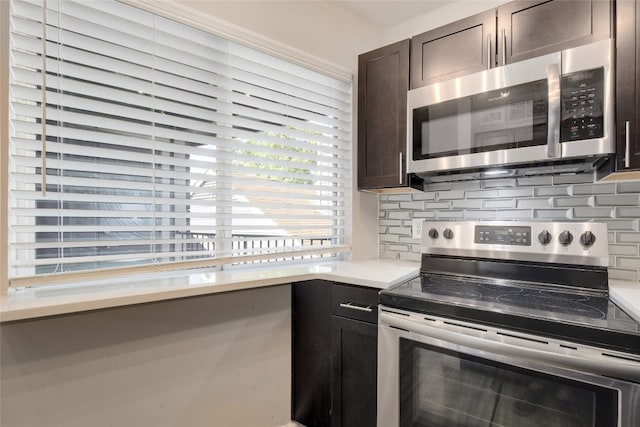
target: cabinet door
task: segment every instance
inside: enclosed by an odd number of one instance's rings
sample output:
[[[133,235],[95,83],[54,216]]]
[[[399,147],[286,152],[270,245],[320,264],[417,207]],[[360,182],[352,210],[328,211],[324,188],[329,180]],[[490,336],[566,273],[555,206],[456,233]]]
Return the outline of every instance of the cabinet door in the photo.
[[[427,85],[436,82],[487,69],[495,66],[495,43],[496,13],[493,9],[421,34],[411,39],[411,55],[410,84],[412,89]]]
[[[364,54],[359,56],[358,87],[358,189],[375,189],[407,186],[405,150],[406,152],[406,115],[409,72],[409,40],[405,40]]]
[[[331,322],[331,282],[319,280],[312,280],[292,284],[292,419],[299,422],[308,427],[317,426],[329,427],[331,420]]]
[[[617,106],[616,115],[617,153],[616,157],[617,161],[616,169],[620,171],[631,170],[640,170],[640,139],[639,135],[640,117],[640,3],[636,0],[618,0],[616,6],[617,11],[616,32],[616,78]]]
[[[498,8],[498,65],[502,65],[580,45],[611,37],[612,4],[610,0],[544,0],[527,0],[508,3]]]
[[[333,336],[332,340],[333,350],[332,399],[332,427],[375,427],[377,414],[377,325],[356,320],[333,316],[332,322]]]

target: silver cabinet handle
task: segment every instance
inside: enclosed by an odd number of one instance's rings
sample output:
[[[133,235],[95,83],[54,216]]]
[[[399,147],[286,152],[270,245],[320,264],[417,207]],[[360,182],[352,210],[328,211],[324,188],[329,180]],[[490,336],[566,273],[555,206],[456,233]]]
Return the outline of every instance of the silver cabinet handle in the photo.
[[[578,357],[504,343],[467,335],[416,322],[414,320],[387,313],[380,313],[380,323],[439,340],[472,349],[504,356],[526,359],[572,369],[579,369],[597,374],[622,378],[627,378],[634,381],[640,381],[640,370],[637,362],[616,361],[612,359],[603,360],[597,357]]]
[[[371,313],[374,310],[369,306],[363,306],[355,305],[349,302],[347,303],[340,303],[339,306],[343,308],[351,309],[361,311],[367,312]]]
[[[502,31],[502,64],[503,66],[506,65],[506,61],[507,47],[506,49],[507,42],[506,33],[506,29],[503,28]]]
[[[547,151],[547,158],[555,158],[560,157],[560,85],[560,72],[558,64],[549,64],[547,69],[548,91],[548,128]]]
[[[403,154],[401,151],[399,154],[399,183],[402,184],[403,184]]]
[[[630,129],[630,122],[626,120],[625,125],[625,154],[624,167],[626,168],[630,168],[630,135],[629,137]]]
[[[490,69],[491,67],[491,34],[490,32],[487,36],[487,69]]]

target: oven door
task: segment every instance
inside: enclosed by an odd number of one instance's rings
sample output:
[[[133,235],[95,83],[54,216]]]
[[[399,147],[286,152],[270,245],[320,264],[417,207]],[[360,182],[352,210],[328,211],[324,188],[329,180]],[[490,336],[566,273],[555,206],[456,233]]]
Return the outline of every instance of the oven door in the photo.
[[[379,332],[378,405],[378,426],[390,427],[403,426],[455,427],[492,426],[555,426],[628,427],[640,425],[640,358],[608,351],[606,356],[596,349],[520,333],[418,314],[381,308]]]

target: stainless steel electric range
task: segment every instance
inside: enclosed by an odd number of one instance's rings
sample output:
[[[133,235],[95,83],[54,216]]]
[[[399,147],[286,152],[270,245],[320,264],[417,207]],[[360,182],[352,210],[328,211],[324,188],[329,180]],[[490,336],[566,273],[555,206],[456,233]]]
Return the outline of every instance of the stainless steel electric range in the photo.
[[[606,224],[563,222],[434,222],[423,223],[421,272],[418,278],[380,292],[379,319],[378,426],[508,426],[590,426],[640,426],[640,325],[608,299],[608,236]]]

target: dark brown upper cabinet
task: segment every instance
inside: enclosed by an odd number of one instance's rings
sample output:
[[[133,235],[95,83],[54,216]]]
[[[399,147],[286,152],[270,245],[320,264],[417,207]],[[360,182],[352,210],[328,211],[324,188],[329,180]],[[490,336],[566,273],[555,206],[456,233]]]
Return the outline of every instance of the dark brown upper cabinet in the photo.
[[[411,40],[411,69],[410,80],[412,89],[428,85],[432,83],[491,68],[495,65],[496,21],[496,13],[493,9],[415,36]]]
[[[616,130],[617,153],[615,170],[620,171],[640,170],[640,134],[639,130],[640,124],[640,3],[636,0],[618,0],[616,4]]]
[[[411,64],[410,85],[412,89],[448,79],[550,53],[612,37],[612,2],[607,0],[524,0],[511,2],[499,7],[420,34],[411,39]]]
[[[497,24],[498,38],[498,65],[503,65],[581,45],[611,37],[612,31],[612,2],[608,0],[554,0],[550,1],[528,0],[511,2],[499,7],[497,12],[498,20]]]
[[[359,55],[358,84],[358,190],[377,190],[391,188],[409,187],[409,181],[406,171],[406,125],[407,93],[409,86],[409,43],[408,39]]]
[[[358,109],[358,189],[372,191],[421,188],[422,182],[413,175],[406,175],[406,162],[407,90],[441,81],[612,37],[613,33],[614,4],[612,0],[517,0],[416,36],[363,54],[359,56]],[[625,52],[624,57],[618,54],[618,110],[626,112],[626,120],[618,113],[618,142],[627,138],[619,136],[629,121],[629,168],[639,169],[640,145],[638,138],[638,51],[637,29],[638,21],[637,1],[618,0],[622,10],[633,8],[633,12],[617,13],[618,37],[626,37],[624,41],[618,39],[618,52]],[[627,36],[620,35],[623,28]]]

